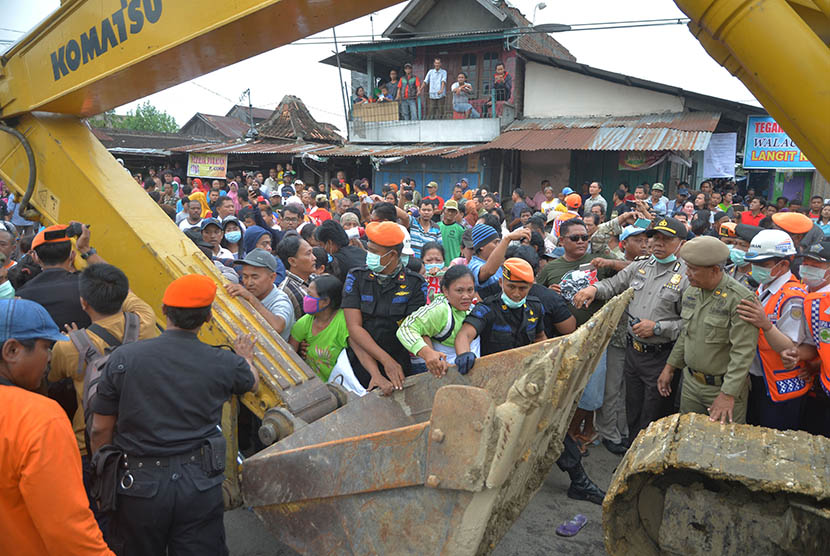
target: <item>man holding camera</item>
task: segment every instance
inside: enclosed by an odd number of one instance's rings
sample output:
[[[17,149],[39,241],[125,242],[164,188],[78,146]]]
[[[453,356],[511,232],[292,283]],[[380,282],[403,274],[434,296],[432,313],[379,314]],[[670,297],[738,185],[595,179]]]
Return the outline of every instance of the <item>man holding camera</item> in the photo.
[[[90,245],[90,227],[76,222],[72,222],[68,225],[56,225],[48,227],[37,234],[32,243],[35,261],[42,267],[43,271],[29,281],[17,291],[17,296],[37,302],[45,308],[60,329],[74,322],[80,328],[86,328],[92,323],[80,304],[79,276],[74,267],[74,258],[78,255],[90,264],[105,262]],[[77,237],[75,249],[72,248],[71,237]]]

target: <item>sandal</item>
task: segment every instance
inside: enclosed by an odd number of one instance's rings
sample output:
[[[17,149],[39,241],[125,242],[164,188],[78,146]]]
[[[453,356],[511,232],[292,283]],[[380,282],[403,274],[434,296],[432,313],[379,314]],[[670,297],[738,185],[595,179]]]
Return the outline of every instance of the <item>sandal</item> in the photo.
[[[587,517],[582,514],[578,514],[570,520],[563,523],[555,529],[557,535],[565,537],[570,537],[574,536],[586,525],[588,520]]]

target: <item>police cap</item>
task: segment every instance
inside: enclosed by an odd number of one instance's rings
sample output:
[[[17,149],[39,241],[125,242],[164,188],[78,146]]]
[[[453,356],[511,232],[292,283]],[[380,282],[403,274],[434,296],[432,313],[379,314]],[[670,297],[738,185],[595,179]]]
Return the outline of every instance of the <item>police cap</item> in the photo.
[[[695,266],[707,267],[718,265],[724,263],[729,256],[730,251],[728,246],[714,237],[710,236],[698,236],[684,244],[679,250],[678,255],[688,264]]]
[[[744,224],[739,223],[735,225],[735,234],[738,238],[750,243],[755,236],[765,228],[761,228],[763,227]]]
[[[825,241],[813,245],[804,251],[802,255],[807,258],[822,262],[830,262],[830,241]]]
[[[654,221],[653,227],[647,230],[646,234],[649,238],[653,237],[656,233],[660,233],[668,237],[685,239],[688,233],[684,224],[674,218],[666,217]]]

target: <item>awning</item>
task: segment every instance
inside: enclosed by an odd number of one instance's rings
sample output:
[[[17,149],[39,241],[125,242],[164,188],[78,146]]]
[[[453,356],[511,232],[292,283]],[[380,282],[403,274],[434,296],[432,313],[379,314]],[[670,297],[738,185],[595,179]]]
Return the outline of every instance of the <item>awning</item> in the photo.
[[[476,152],[495,149],[527,151],[554,150],[650,151],[704,151],[707,146],[720,118],[720,113],[681,113],[630,117],[574,118],[575,117],[520,120],[508,127],[506,131],[490,142],[467,152]]]

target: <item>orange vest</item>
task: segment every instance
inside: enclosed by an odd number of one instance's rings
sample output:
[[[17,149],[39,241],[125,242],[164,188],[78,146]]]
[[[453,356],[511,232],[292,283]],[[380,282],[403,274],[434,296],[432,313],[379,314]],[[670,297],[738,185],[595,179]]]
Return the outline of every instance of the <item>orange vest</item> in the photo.
[[[758,340],[758,352],[762,367],[769,397],[775,402],[781,402],[797,398],[806,394],[811,386],[811,382],[800,379],[798,375],[802,368],[801,362],[792,369],[785,369],[779,353],[772,349],[766,339],[762,330]],[[781,310],[788,300],[795,298],[803,300],[807,293],[803,285],[793,275],[788,282],[775,294],[768,299],[764,308],[767,317],[774,326],[781,317]]]
[[[808,329],[817,349],[821,363],[820,374],[820,382],[826,393],[830,394],[830,293],[810,293],[804,300],[804,313],[807,317]]]

